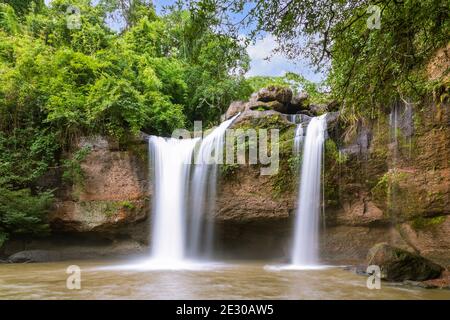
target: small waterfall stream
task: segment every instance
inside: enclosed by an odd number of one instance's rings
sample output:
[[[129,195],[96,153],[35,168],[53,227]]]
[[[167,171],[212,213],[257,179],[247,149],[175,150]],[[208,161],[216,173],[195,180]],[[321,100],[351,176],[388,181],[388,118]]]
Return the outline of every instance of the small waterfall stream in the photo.
[[[312,118],[306,130],[306,135],[303,148],[301,173],[297,212],[292,256],[292,264],[296,266],[305,267],[314,266],[318,264],[318,235],[321,195],[321,178],[323,151],[326,127],[326,114],[321,116]],[[297,128],[296,136],[294,140],[294,147],[299,149],[303,136],[299,130],[303,130],[300,123]]]
[[[299,123],[296,128],[295,133],[293,150],[295,154],[299,154],[301,152],[301,148],[303,143],[304,137],[304,131],[302,123]]]
[[[239,114],[223,122],[202,140],[197,155],[190,190],[190,206],[188,248],[188,252],[190,256],[197,258],[201,256],[206,256],[211,255],[213,239],[213,215],[215,207],[217,182],[217,175],[218,165],[223,163],[224,155],[224,145],[226,129],[231,125],[234,120]]]

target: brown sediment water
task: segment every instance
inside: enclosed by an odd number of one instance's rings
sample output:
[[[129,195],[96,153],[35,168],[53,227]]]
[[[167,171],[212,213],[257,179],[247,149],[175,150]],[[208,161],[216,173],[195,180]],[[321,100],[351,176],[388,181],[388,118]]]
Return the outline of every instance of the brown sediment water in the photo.
[[[210,264],[195,266],[186,270],[154,270],[138,267],[118,261],[72,261],[66,262],[23,264],[0,264],[0,299],[450,299],[450,290],[432,289],[395,285],[382,282],[381,289],[368,289],[366,285],[367,277],[355,274],[340,267],[332,267],[315,270],[286,270],[268,266],[260,262],[235,262],[227,264]],[[69,276],[66,271],[70,265],[78,265],[81,269],[81,289],[68,290],[66,283]]]

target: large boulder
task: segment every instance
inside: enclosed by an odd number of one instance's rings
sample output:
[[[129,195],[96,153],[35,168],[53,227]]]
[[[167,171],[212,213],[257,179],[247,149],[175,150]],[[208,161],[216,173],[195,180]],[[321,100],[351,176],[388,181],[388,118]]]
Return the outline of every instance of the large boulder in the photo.
[[[280,122],[285,124],[289,124],[290,122],[278,112],[273,110],[252,110],[248,109],[242,113],[233,123],[231,127],[231,128],[235,128],[242,124],[242,123],[251,122],[249,123],[256,121],[256,122],[269,121],[271,117],[278,117],[278,118]]]
[[[242,101],[233,101],[228,108],[225,114],[225,120],[229,119],[235,115],[240,112],[243,112],[246,108],[246,103]]]
[[[308,105],[308,101],[309,97],[308,93],[304,92],[301,92],[293,96],[287,108],[288,113],[296,113],[307,109]]]
[[[271,101],[277,101],[281,103],[286,105],[290,103],[293,95],[291,88],[272,85],[265,88],[260,89],[258,92],[256,97],[258,101],[268,102]]]
[[[406,280],[421,281],[438,278],[445,268],[417,254],[398,248],[392,246],[387,243],[378,243],[370,249],[367,258],[367,265],[378,265],[381,269],[381,278],[388,281],[404,281]]]
[[[303,105],[309,98],[309,96],[307,92],[301,92],[293,96],[290,103],[291,103],[291,105],[299,107]]]
[[[328,109],[327,108],[327,104],[311,104],[310,106],[309,104],[309,109],[312,113],[316,115],[320,115],[326,113]]]

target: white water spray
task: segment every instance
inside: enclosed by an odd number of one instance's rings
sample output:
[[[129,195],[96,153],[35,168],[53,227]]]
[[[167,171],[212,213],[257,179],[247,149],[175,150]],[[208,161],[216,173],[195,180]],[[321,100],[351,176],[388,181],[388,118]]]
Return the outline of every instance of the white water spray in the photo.
[[[297,213],[295,229],[294,242],[292,254],[292,264],[301,267],[310,267],[318,264],[318,237],[319,219],[321,199],[321,170],[326,127],[326,114],[319,117],[312,118],[308,125],[304,142],[303,155]]]

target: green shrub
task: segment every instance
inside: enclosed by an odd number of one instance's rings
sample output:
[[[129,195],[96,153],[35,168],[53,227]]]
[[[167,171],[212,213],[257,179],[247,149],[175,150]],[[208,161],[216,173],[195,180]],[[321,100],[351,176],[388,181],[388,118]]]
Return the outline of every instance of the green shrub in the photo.
[[[46,215],[51,207],[53,200],[53,196],[51,192],[44,192],[33,194],[29,189],[15,190],[9,190],[8,188],[0,187],[0,247],[9,237],[16,235],[26,235],[43,236],[49,234],[49,226],[45,221]]]

